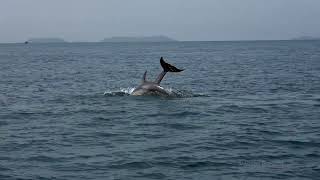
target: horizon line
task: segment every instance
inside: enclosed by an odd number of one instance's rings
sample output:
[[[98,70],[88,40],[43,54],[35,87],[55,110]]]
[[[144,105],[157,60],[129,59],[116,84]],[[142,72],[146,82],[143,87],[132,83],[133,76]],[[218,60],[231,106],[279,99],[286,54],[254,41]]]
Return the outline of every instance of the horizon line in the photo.
[[[247,40],[243,39],[245,40],[183,40],[165,41],[152,41],[148,42],[144,41],[126,42],[125,41],[121,42],[112,42],[94,41],[74,41],[56,42],[34,42],[36,43],[28,42],[31,44],[59,44],[78,43],[167,43],[186,42],[246,42],[265,41],[319,41],[320,39],[263,39]],[[0,42],[0,44],[23,44],[28,41],[22,41],[20,42]]]

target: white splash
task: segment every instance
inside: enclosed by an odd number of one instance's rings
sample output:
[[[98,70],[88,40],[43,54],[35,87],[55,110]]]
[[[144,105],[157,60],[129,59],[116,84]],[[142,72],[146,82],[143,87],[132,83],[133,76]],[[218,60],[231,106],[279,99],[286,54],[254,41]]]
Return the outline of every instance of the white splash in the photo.
[[[119,90],[109,90],[105,91],[103,95],[112,95],[110,96],[114,95],[118,95],[121,94],[126,95],[130,95],[135,89],[135,87],[128,87],[126,88],[119,88]]]
[[[185,98],[197,96],[204,96],[206,95],[198,94],[194,94],[190,91],[174,89],[170,87],[165,87],[167,88],[163,88],[167,93],[168,91],[169,97]],[[136,88],[137,87],[128,87],[124,88],[122,87],[116,90],[108,90],[104,92],[104,95],[107,96],[127,96],[131,95]]]
[[[125,88],[120,88],[120,91],[126,93],[127,94],[131,94],[135,89],[135,87],[129,87]]]

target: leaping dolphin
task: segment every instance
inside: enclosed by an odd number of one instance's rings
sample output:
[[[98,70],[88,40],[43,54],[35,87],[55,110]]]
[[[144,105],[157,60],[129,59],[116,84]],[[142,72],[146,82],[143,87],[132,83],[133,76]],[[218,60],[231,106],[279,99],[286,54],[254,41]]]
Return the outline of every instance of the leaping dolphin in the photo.
[[[148,81],[146,80],[146,76],[147,72],[146,70],[143,76],[142,83],[130,94],[135,96],[144,95],[169,95],[169,91],[168,93],[164,88],[160,86],[160,83],[163,78],[166,74],[168,72],[179,72],[183,71],[183,69],[179,69],[174,66],[170,64],[165,62],[163,59],[163,57],[160,58],[160,63],[163,69],[163,71],[159,74],[157,78],[154,82]]]

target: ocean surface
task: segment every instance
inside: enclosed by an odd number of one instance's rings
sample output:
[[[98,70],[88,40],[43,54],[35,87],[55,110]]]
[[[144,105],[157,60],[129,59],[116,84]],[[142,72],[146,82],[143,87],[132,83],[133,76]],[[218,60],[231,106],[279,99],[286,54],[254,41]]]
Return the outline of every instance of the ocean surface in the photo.
[[[0,179],[7,180],[20,179],[62,180],[99,179],[121,180],[142,179],[194,180],[231,179],[249,180],[254,179],[290,179],[303,180],[320,178],[320,41],[253,41],[251,42],[183,42],[161,43],[73,43],[51,44],[0,44]],[[148,70],[147,79],[154,80],[162,70],[158,60],[162,56],[176,67],[186,69],[180,73],[168,73],[161,84],[172,94],[168,97],[156,96],[133,97],[129,95],[141,81],[144,71]]]

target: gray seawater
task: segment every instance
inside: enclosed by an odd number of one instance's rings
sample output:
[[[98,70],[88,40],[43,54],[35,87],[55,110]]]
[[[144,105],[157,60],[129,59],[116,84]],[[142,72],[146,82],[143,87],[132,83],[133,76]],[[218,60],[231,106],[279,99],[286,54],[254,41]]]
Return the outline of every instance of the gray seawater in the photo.
[[[69,180],[90,179],[194,179],[198,180],[225,179],[318,179],[320,175],[320,41],[259,41],[255,42],[189,42],[167,43],[81,43],[59,44],[0,44],[0,179],[65,179]],[[159,62],[161,55],[171,63],[187,70],[178,74],[168,74],[161,84],[174,95],[167,97],[133,97],[128,95],[140,82],[144,71],[148,70],[147,78],[151,80],[156,78],[161,69]]]

